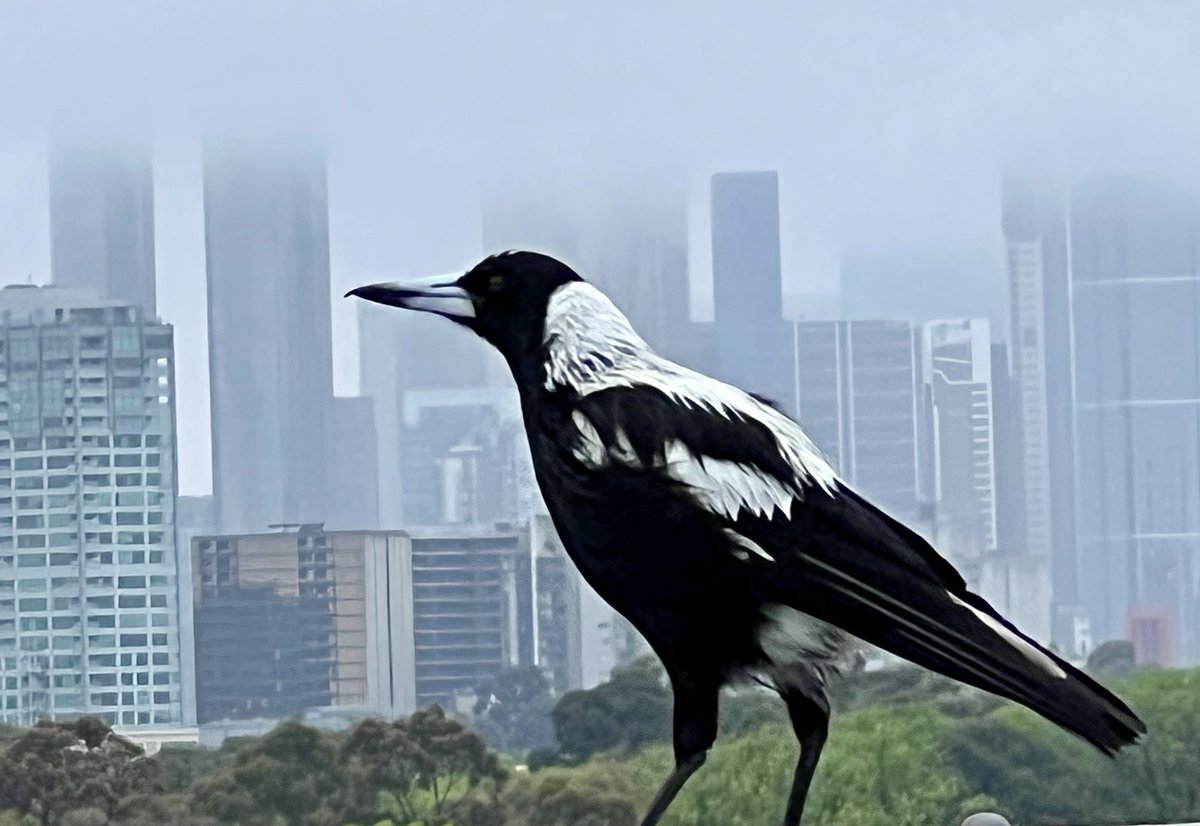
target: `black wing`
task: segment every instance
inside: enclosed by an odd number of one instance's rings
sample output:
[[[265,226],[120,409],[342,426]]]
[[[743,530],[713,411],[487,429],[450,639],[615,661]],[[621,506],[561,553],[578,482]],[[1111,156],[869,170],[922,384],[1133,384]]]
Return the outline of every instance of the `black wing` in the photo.
[[[822,485],[798,472],[779,445],[792,435],[783,429],[798,426],[749,398],[731,410],[718,401],[681,403],[650,387],[601,390],[582,399],[579,408],[608,447],[622,440],[641,465],[694,485],[702,502],[709,486],[724,486],[725,497],[708,508],[713,518],[766,553],[750,555],[746,563],[762,566],[764,587],[770,598],[824,620],[892,653],[958,680],[1019,702],[1111,754],[1137,737],[1146,727],[1119,699],[1083,673],[1020,632],[980,597],[970,592],[961,575],[922,538],[842,484]],[[751,505],[771,497],[754,495],[753,486],[783,485],[793,492],[789,508],[766,512]],[[668,444],[684,445],[695,461],[686,474],[664,462]],[[718,505],[744,496],[745,507],[732,509]]]

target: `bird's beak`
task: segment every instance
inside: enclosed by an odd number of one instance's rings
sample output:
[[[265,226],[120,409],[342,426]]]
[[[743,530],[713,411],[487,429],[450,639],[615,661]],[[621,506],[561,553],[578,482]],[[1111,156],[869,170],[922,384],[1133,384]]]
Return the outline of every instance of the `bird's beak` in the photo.
[[[349,291],[345,297],[355,296],[371,301],[392,306],[438,314],[461,323],[468,323],[475,318],[474,306],[467,292],[456,284],[459,275],[447,274],[400,282],[390,282],[367,285]]]

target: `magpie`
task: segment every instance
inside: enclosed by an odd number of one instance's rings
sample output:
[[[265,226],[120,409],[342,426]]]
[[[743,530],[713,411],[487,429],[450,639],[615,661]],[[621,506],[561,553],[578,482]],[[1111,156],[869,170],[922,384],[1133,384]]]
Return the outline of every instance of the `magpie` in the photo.
[[[656,355],[607,297],[564,263],[536,252],[512,251],[488,257],[464,274],[359,287],[346,295],[442,316],[475,332],[504,355],[517,386],[537,481],[564,547],[591,586],[638,629],[662,661],[672,689],[674,768],[657,793],[641,826],[655,825],[688,778],[702,765],[716,737],[719,692],[727,684],[750,680],[768,685],[782,696],[800,749],[782,823],[798,825],[830,720],[829,685],[871,645],[965,683],[1020,703],[1111,756],[1145,732],[1144,723],[1115,695],[1016,628],[967,586],[960,574],[917,534],[848,487],[796,423],[768,401]]]

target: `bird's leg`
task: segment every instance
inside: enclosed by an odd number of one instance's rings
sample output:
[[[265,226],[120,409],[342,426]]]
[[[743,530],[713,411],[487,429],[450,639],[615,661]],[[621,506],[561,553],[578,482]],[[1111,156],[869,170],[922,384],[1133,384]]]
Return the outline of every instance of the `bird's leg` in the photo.
[[[708,750],[716,738],[719,688],[717,684],[698,683],[690,680],[672,678],[675,697],[673,723],[676,766],[659,790],[640,826],[655,826],[690,776],[705,762]]]
[[[794,774],[782,826],[799,826],[814,772],[827,737],[829,716],[828,704],[823,701],[815,701],[808,697],[800,695],[785,696],[794,731],[800,744],[801,751]]]

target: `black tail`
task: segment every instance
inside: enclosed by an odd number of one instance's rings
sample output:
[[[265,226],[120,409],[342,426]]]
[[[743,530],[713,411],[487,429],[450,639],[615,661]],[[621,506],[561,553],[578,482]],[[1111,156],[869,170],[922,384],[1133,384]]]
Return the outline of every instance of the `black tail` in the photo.
[[[835,619],[844,628],[912,662],[962,682],[1022,704],[1061,727],[1080,736],[1109,756],[1147,732],[1144,724],[1131,709],[1101,684],[1017,630],[980,597],[965,591],[956,594],[913,581],[903,600],[897,599],[811,559],[809,577],[819,578],[858,605]]]

